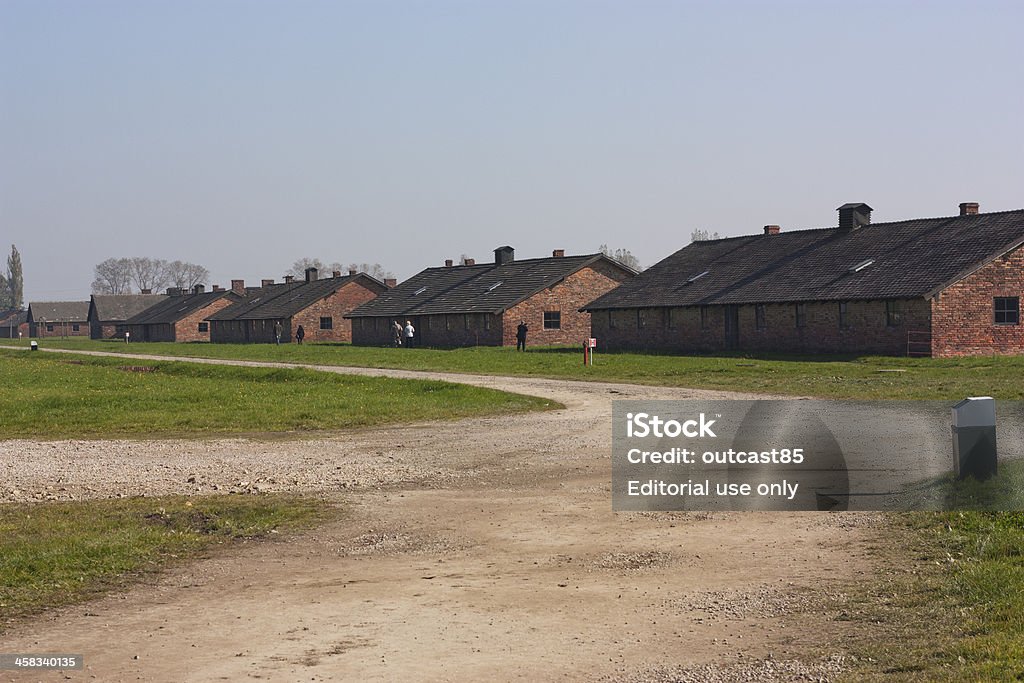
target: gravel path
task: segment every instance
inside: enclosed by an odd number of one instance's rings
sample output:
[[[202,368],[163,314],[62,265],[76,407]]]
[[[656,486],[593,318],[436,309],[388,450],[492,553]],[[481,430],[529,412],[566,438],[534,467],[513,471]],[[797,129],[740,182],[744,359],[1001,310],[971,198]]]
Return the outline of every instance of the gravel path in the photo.
[[[36,650],[84,653],[88,670],[66,673],[71,680],[214,681],[256,677],[265,680],[477,680],[752,681],[831,680],[842,667],[840,643],[847,624],[831,620],[822,603],[849,583],[870,575],[871,517],[848,514],[720,513],[613,513],[610,509],[610,417],[613,398],[749,398],[723,392],[567,381],[331,367],[316,367],[327,372],[444,379],[551,398],[568,406],[562,411],[363,430],[313,438],[144,441],[0,442],[1,495],[8,500],[231,491],[291,490],[323,494],[346,504],[346,517],[302,536],[247,546],[169,572],[155,582],[19,626],[5,638],[4,651]]]

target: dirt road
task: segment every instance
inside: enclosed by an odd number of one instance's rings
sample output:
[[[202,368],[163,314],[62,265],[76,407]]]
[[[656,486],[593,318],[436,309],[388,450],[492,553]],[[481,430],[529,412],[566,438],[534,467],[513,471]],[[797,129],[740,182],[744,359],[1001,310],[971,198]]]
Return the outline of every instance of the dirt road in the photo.
[[[828,595],[869,574],[870,517],[851,514],[716,513],[613,513],[610,508],[610,417],[612,399],[741,397],[720,392],[532,379],[465,376],[323,367],[335,372],[449,379],[547,397],[567,405],[564,411],[366,430],[313,440],[0,442],[1,495],[6,500],[236,490],[295,490],[321,492],[347,507],[343,519],[301,536],[241,547],[175,570],[119,595],[41,617],[4,634],[0,651],[66,652],[84,654],[87,670],[65,672],[67,680],[151,681],[544,680],[710,681],[829,680],[842,665],[838,647],[844,627],[820,607]],[[55,680],[56,673],[22,678],[0,671],[0,680]]]

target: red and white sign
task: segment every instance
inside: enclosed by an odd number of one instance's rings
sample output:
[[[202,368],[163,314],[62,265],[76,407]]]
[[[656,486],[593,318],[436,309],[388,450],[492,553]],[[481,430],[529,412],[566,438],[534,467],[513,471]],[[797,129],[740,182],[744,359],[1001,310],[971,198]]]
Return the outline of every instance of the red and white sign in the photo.
[[[597,344],[597,339],[595,338],[589,338],[588,343],[588,347],[591,348],[596,348]]]

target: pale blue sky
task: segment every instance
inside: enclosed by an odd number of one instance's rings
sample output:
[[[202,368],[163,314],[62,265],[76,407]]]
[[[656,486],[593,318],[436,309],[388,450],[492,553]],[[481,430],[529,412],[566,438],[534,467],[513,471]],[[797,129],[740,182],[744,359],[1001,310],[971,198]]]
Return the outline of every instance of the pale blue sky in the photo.
[[[15,242],[24,255],[27,299],[87,299],[94,264],[110,256],[144,255],[203,263],[217,282],[279,278],[297,257],[381,263],[401,278],[464,253],[488,261],[495,246],[512,244],[520,257],[595,251],[601,243],[628,248],[647,266],[685,245],[696,227],[731,235],[759,232],[769,222],[786,230],[834,225],[836,207],[851,200],[871,203],[876,221],[955,214],[960,201],[979,201],[983,211],[1024,208],[1024,2],[353,2],[55,2],[0,0],[0,247]]]

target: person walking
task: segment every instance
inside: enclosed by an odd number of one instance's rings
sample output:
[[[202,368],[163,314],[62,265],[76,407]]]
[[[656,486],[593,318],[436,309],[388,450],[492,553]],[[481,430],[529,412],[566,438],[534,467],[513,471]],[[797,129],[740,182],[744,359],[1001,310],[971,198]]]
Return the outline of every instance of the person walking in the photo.
[[[517,344],[517,351],[524,351],[525,353],[528,327],[523,319],[518,326],[516,334]]]
[[[296,337],[297,343],[301,345],[303,341],[305,334],[304,330],[302,325],[298,325],[296,333]]]
[[[404,332],[403,327],[398,320],[393,320],[393,346],[397,348],[402,345],[402,338]]]
[[[405,344],[407,348],[411,348],[413,346],[415,334],[415,329],[412,324],[410,320],[407,320],[404,328]]]
[[[274,325],[274,333],[277,346],[281,344],[282,334],[282,326],[280,321],[276,321]]]

